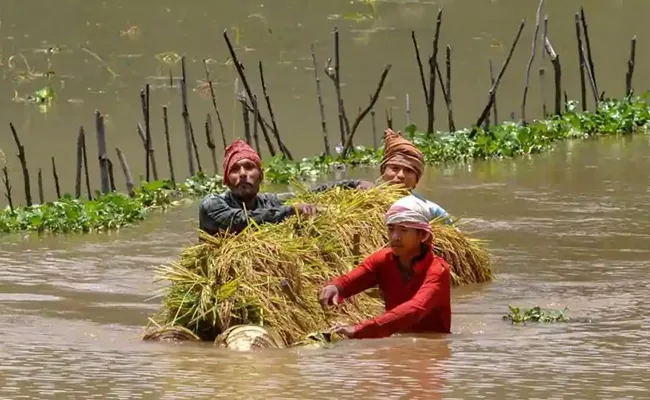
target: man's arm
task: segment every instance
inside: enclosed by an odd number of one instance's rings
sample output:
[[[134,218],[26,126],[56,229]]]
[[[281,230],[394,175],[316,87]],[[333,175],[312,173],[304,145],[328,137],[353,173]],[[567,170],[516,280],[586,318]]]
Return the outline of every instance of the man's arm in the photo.
[[[381,261],[381,260],[376,254],[372,254],[364,259],[359,265],[346,274],[338,277],[331,281],[330,285],[335,285],[338,289],[339,300],[346,298],[351,297],[377,285],[377,269]]]
[[[417,323],[432,310],[442,305],[448,300],[444,298],[442,289],[445,285],[449,285],[450,277],[449,267],[444,263],[437,259],[434,265],[430,266],[422,286],[412,298],[380,316],[366,321],[356,326],[355,327],[354,338],[376,338],[387,337],[397,332],[408,329]]]
[[[213,235],[218,232],[228,230],[233,233],[239,233],[247,227],[251,218],[257,224],[268,222],[273,223],[277,223],[282,221],[296,212],[293,207],[283,205],[281,201],[276,198],[267,199],[266,205],[255,210],[246,210],[233,208],[220,196],[213,195],[205,198],[200,205],[199,218],[199,224],[201,229],[208,233]]]
[[[439,218],[443,220],[445,224],[449,225],[453,224],[452,218],[451,217],[447,211],[440,206],[432,202],[429,202],[432,208],[432,214],[434,218]]]

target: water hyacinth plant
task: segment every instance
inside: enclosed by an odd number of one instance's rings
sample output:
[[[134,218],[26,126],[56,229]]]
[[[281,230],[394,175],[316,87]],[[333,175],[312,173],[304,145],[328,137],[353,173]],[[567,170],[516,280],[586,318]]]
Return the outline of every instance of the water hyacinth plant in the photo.
[[[567,308],[560,310],[546,310],[542,309],[538,306],[528,309],[521,309],[518,307],[509,306],[509,313],[503,316],[503,319],[509,321],[513,324],[524,324],[528,322],[549,323],[564,322],[568,322],[570,319],[566,316]]]
[[[474,160],[493,158],[507,158],[538,153],[549,150],[556,141],[570,139],[581,139],[606,135],[624,135],[642,132],[647,134],[650,117],[650,108],[647,93],[641,96],[601,100],[595,112],[579,110],[577,102],[568,102],[564,114],[545,120],[536,120],[524,125],[517,122],[506,122],[486,128],[465,129],[455,132],[430,135],[419,131],[415,125],[408,126],[403,134],[424,152],[425,162],[430,165],[448,162],[470,162]],[[132,197],[119,193],[97,194],[93,200],[75,199],[71,196],[63,196],[60,200],[30,207],[7,207],[0,211],[0,232],[34,231],[45,232],[88,232],[119,228],[144,219],[151,210],[169,207],[183,197],[197,198],[208,194],[225,190],[221,175],[210,176],[200,173],[175,186],[169,181],[143,182]],[[357,146],[345,156],[315,156],[292,162],[278,155],[264,162],[266,183],[287,184],[292,180],[313,181],[338,167],[370,166],[377,165],[383,156],[383,150]]]

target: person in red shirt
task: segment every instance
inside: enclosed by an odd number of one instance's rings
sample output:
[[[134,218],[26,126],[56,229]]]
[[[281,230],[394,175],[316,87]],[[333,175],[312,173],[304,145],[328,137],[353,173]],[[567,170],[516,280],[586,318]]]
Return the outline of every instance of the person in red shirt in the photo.
[[[442,258],[435,255],[432,250],[432,230],[429,222],[426,203],[411,194],[395,202],[386,214],[385,219],[390,240],[390,247],[379,250],[367,257],[361,264],[345,275],[338,277],[322,288],[319,294],[319,300],[323,308],[340,303],[343,299],[351,297],[377,285],[382,293],[386,311],[382,315],[353,326],[334,326],[330,331],[347,337],[359,339],[388,337],[396,333],[450,333],[451,321],[451,284],[450,267]]]

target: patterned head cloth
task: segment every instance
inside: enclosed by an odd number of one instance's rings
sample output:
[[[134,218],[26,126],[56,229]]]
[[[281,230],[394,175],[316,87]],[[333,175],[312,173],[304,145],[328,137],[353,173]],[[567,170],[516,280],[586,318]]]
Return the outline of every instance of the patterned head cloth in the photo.
[[[416,174],[418,182],[424,169],[424,157],[422,152],[409,141],[405,139],[397,133],[390,129],[385,130],[384,156],[380,166],[380,171],[383,174],[387,164],[397,164],[412,169]]]
[[[424,241],[429,243],[433,238],[433,234],[430,222],[431,213],[429,208],[423,201],[412,195],[409,195],[402,198],[394,203],[385,215],[385,221],[386,225],[399,225],[404,227],[422,230],[428,234]]]
[[[261,159],[257,152],[244,141],[239,139],[238,139],[226,148],[224,157],[223,166],[224,176],[223,178],[224,184],[229,185],[228,178],[230,170],[234,164],[244,159],[248,159],[255,163],[255,164],[260,171],[261,177],[263,179],[263,171],[261,163]]]

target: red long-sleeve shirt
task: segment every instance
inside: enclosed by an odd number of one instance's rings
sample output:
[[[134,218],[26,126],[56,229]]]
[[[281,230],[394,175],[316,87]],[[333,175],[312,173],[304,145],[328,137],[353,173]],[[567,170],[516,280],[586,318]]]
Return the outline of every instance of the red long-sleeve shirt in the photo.
[[[382,315],[364,322],[355,326],[354,338],[375,338],[386,337],[398,332],[432,332],[449,333],[451,324],[451,281],[449,264],[429,250],[423,258],[415,262],[412,276],[405,282],[398,268],[398,262],[391,249],[387,248],[378,251],[365,258],[362,263],[347,274],[334,279],[330,284],[337,285],[339,292],[339,299],[350,297],[378,285],[384,300],[386,312]]]

